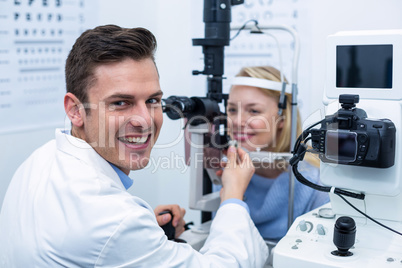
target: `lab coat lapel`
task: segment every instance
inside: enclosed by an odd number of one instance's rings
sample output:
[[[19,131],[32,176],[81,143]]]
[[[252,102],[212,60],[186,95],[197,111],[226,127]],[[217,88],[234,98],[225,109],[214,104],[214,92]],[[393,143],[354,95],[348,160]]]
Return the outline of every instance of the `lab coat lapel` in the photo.
[[[80,160],[84,162],[88,165],[96,168],[100,176],[104,176],[112,180],[117,184],[119,188],[125,190],[125,188],[117,174],[108,162],[103,158],[85,141],[68,134],[64,133],[62,129],[56,129],[56,134],[55,132],[57,149]]]

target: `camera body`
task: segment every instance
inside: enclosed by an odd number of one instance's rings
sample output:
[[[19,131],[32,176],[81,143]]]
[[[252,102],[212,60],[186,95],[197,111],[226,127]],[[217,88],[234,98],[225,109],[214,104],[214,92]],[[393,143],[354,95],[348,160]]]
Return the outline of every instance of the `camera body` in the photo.
[[[323,162],[370,167],[383,168],[387,168],[394,165],[395,155],[395,145],[396,131],[394,123],[388,119],[368,119],[365,111],[354,106],[359,100],[359,95],[354,95],[342,94],[339,98],[342,108],[332,115],[326,116],[322,123],[320,129],[313,129],[311,133],[313,149],[319,153],[319,157]]]

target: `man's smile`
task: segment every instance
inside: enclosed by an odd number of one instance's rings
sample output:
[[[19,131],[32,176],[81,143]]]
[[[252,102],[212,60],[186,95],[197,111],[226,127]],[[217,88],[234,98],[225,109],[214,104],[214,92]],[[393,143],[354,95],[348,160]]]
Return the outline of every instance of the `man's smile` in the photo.
[[[141,149],[145,148],[149,145],[150,139],[152,135],[150,134],[146,135],[142,135],[118,137],[118,140],[123,143],[128,147],[132,148],[133,149]]]

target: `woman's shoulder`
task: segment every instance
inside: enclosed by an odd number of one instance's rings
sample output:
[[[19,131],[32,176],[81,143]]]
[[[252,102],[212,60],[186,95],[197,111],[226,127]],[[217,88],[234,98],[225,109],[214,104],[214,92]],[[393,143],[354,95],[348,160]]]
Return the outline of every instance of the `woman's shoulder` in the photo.
[[[318,207],[328,202],[329,202],[329,197],[328,193],[316,190],[301,183],[296,183],[296,187],[295,191],[299,192],[300,196],[304,196],[305,200],[309,200],[307,206],[306,204],[307,211]],[[320,178],[320,168],[315,166],[305,161],[302,162],[300,162],[298,170],[307,180],[315,184],[322,185]]]
[[[320,168],[315,166],[310,163],[306,161],[301,161],[303,162],[299,162],[298,169],[299,172],[307,179],[311,181],[316,183],[319,182],[320,172]]]

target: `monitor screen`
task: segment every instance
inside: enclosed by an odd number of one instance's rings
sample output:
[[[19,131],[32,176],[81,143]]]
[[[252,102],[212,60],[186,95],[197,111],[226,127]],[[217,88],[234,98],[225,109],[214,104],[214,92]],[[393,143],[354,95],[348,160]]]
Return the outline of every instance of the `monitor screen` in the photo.
[[[393,49],[393,45],[342,45],[336,47],[336,87],[353,88],[392,88]]]

